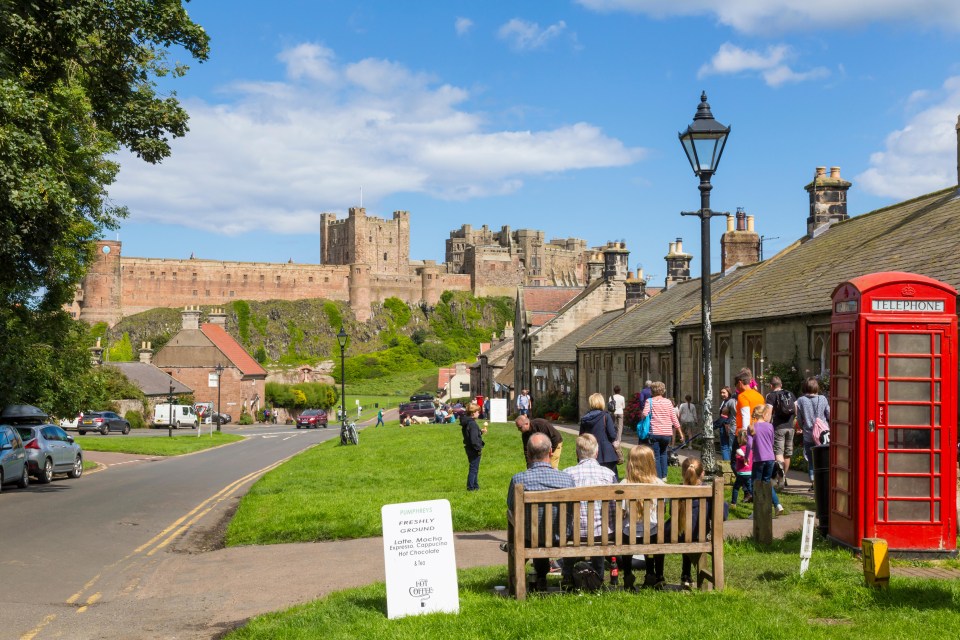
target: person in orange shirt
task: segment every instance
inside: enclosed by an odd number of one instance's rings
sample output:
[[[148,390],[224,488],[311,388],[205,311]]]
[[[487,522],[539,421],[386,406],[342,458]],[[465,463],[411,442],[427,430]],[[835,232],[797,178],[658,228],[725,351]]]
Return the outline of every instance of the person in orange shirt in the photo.
[[[743,429],[748,427],[751,423],[751,418],[754,408],[759,406],[763,408],[766,404],[765,398],[758,392],[750,387],[751,375],[749,372],[742,372],[736,377],[735,381],[737,392],[737,400],[736,433],[738,434]]]

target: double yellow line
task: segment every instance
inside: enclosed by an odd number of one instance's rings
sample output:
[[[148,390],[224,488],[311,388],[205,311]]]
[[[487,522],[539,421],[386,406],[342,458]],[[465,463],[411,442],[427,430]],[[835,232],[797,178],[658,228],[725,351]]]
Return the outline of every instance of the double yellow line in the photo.
[[[81,598],[95,586],[105,572],[141,554],[149,557],[167,546],[181,534],[211,511],[222,502],[230,498],[246,483],[272,470],[302,452],[297,452],[236,480],[202,502],[169,525],[159,533],[125,557],[105,567],[103,571],[95,576],[66,600],[66,604],[74,605],[81,601]],[[20,640],[32,640],[48,625],[56,618],[56,613],[45,616],[42,622],[30,631],[20,636]],[[89,606],[101,600],[102,592],[94,592],[75,610],[79,614],[85,612]]]

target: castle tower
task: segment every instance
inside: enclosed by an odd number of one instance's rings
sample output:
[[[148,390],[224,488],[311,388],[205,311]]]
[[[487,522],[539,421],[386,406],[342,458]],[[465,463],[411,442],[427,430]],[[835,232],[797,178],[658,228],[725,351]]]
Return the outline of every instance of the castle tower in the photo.
[[[817,229],[829,224],[847,219],[847,191],[853,184],[841,178],[839,167],[830,167],[830,176],[826,176],[826,167],[817,167],[813,181],[804,187],[809,195],[809,210],[810,214],[807,220],[807,234],[812,236]]]
[[[669,243],[669,250],[665,258],[667,265],[667,275],[665,279],[665,289],[669,289],[676,284],[690,279],[690,263],[692,259],[692,255],[683,252],[682,242],[682,238],[677,238],[676,242]]]
[[[421,300],[429,306],[435,306],[439,301],[441,293],[440,276],[440,269],[434,261],[428,259],[420,270],[422,290]]]
[[[754,229],[754,217],[746,215],[742,208],[738,208],[735,216],[727,214],[727,230],[721,237],[721,271],[725,272],[736,264],[745,265],[754,264],[760,260],[760,238]]]
[[[112,327],[122,316],[121,241],[99,240],[96,244],[96,255],[76,295],[76,302],[80,309],[79,318],[91,324],[105,322]]]
[[[370,265],[355,263],[350,266],[349,289],[349,299],[350,305],[358,321],[364,322],[371,317]]]
[[[609,242],[603,250],[604,269],[603,274],[604,279],[609,280],[618,280],[622,281],[627,278],[629,253],[624,242]]]

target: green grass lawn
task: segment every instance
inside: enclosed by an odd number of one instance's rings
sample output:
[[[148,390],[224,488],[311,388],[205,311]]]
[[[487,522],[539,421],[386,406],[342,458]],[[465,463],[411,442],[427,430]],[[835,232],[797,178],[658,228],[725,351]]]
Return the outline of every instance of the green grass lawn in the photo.
[[[357,395],[374,396],[386,396],[407,397],[418,392],[435,393],[438,373],[438,367],[428,369],[395,373],[391,375],[354,382],[348,379],[346,381],[346,393],[349,405],[353,404],[350,398]]]
[[[755,638],[780,640],[880,638],[884,639],[953,638],[960,636],[960,581],[893,578],[886,592],[865,588],[861,565],[846,551],[833,549],[818,537],[809,571],[802,578],[799,574],[799,534],[794,534],[764,550],[745,540],[726,544],[726,589],[720,592],[640,591],[535,595],[522,602],[493,595],[493,585],[506,585],[507,574],[505,565],[460,571],[460,614],[430,614],[388,621],[384,583],[334,593],[322,599],[286,611],[262,615],[226,637],[230,639],[391,638],[416,640],[426,638],[567,638],[686,640],[693,638]],[[665,566],[668,582],[678,582],[681,557],[669,556]]]
[[[338,441],[329,441],[302,453],[261,478],[244,497],[227,531],[227,545],[264,544],[370,537],[381,535],[380,508],[385,504],[446,498],[451,504],[454,531],[505,530],[506,491],[511,475],[525,468],[520,436],[513,424],[490,424],[479,475],[480,491],[469,493],[465,491],[467,467],[459,424],[421,425],[401,429],[393,420],[382,428],[368,427],[360,432],[360,447],[341,447]],[[575,435],[565,433],[561,469],[575,464]],[[812,496],[783,496],[786,510],[813,508]],[[672,467],[668,478],[671,483],[680,483],[679,468]],[[733,513],[732,517],[748,517],[751,507],[743,506]]]
[[[242,440],[244,436],[215,432],[212,436],[205,434],[199,437],[195,434],[187,435],[177,435],[171,438],[161,437],[99,436],[75,436],[75,440],[85,451],[95,451],[164,456],[174,456],[207,449]]]

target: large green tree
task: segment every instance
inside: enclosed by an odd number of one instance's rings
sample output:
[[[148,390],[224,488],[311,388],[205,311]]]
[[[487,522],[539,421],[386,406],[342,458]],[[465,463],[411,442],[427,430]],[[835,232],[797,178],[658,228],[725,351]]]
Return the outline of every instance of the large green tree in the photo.
[[[172,53],[203,61],[208,55],[208,36],[189,17],[180,0],[0,0],[0,367],[6,382],[0,386],[0,405],[14,401],[47,401],[53,410],[66,411],[66,399],[49,395],[58,373],[87,361],[84,342],[63,311],[92,258],[92,242],[126,215],[125,209],[108,201],[106,188],[114,181],[118,168],[113,154],[125,147],[147,162],[157,163],[170,154],[169,140],[187,133],[187,115],[173,94],[163,95],[156,84],[161,77],[182,75],[186,67],[171,60]]]

